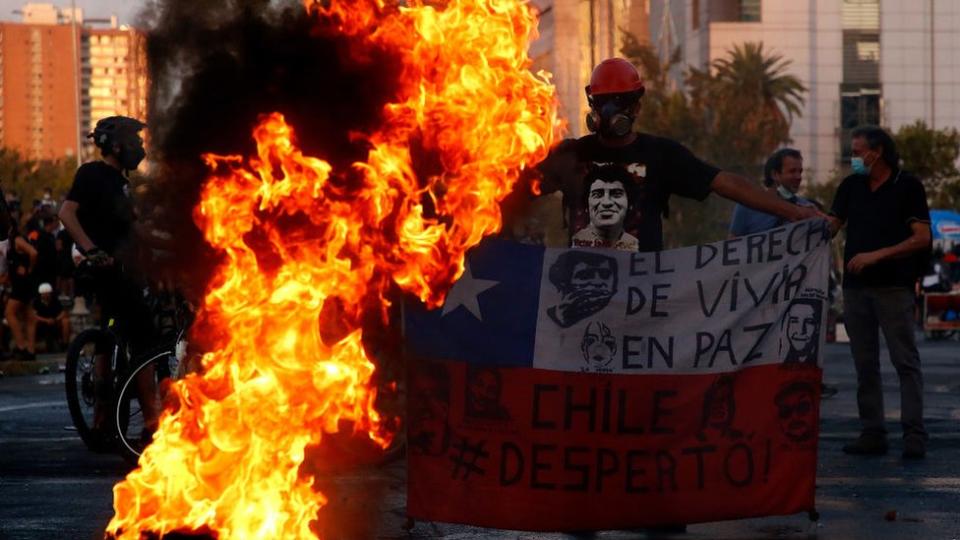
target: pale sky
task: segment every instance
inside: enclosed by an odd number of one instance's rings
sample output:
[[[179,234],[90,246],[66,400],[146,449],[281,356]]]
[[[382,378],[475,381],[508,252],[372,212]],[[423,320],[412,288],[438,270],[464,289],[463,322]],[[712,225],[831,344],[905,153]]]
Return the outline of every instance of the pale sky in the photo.
[[[119,15],[121,24],[129,24],[133,22],[138,11],[144,4],[143,0],[75,0],[76,6],[84,9],[84,16],[88,18],[105,18],[112,14]],[[20,21],[20,16],[11,12],[22,7],[28,1],[22,0],[0,0],[0,20],[13,21]],[[70,7],[70,0],[33,0],[33,3],[51,3],[63,7]]]

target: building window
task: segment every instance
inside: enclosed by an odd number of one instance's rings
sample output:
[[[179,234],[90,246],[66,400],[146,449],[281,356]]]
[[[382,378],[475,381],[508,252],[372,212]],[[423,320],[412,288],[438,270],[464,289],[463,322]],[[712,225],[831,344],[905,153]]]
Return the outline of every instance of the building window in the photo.
[[[841,131],[840,135],[841,159],[843,163],[849,163],[851,155],[851,133],[857,127],[865,125],[879,125],[881,114],[881,90],[879,84],[852,84],[848,83],[841,85]]]
[[[761,0],[740,0],[740,21],[745,22],[761,22]]]

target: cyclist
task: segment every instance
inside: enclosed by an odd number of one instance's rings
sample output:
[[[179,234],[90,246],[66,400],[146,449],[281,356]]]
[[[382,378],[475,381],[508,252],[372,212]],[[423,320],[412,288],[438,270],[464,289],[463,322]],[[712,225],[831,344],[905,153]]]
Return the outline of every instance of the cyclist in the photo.
[[[140,242],[127,174],[137,168],[146,155],[140,132],[146,125],[132,117],[115,116],[101,119],[88,136],[100,150],[103,159],[84,164],[77,170],[73,184],[59,212],[60,219],[93,270],[91,287],[101,310],[100,323],[105,329],[111,319],[119,320],[121,333],[129,343],[132,359],[144,352],[152,345],[153,335],[152,313],[144,298],[144,281],[136,271],[136,248]],[[95,401],[93,431],[105,450],[110,447],[111,442],[107,429],[111,400],[110,367],[107,355],[113,343],[98,343],[94,368]],[[156,428],[160,407],[156,399],[156,387],[153,373],[145,369],[138,380],[140,400],[148,437]]]

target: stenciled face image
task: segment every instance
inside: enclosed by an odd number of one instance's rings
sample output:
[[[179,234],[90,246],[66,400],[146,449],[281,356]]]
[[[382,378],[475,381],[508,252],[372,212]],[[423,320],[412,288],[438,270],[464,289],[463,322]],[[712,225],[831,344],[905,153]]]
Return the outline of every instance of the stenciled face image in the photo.
[[[600,264],[592,264],[584,262],[575,263],[570,280],[570,288],[574,290],[603,290],[612,291],[615,285],[614,281],[615,277],[612,265],[613,261],[605,261]]]
[[[778,402],[778,414],[782,431],[791,441],[800,442],[810,440],[813,435],[813,415],[814,411],[812,394],[808,392],[795,391],[784,395]]]
[[[733,419],[733,390],[732,383],[725,380],[717,384],[712,400],[709,406],[709,425],[714,426],[724,426],[730,423]]]
[[[495,373],[488,370],[478,371],[475,376],[471,378],[468,384],[468,390],[473,410],[478,413],[489,413],[496,410],[498,406],[501,392],[500,383]]]
[[[813,344],[814,339],[817,334],[817,323],[815,311],[813,306],[806,304],[796,304],[791,307],[787,317],[786,330],[786,334],[792,349],[796,351],[807,351]]]
[[[585,361],[592,367],[596,367],[601,368],[606,367],[613,361],[617,346],[615,339],[606,325],[594,322],[587,326],[581,346]]]
[[[595,227],[611,227],[620,225],[624,222],[628,208],[628,200],[626,190],[620,181],[607,182],[601,179],[593,180],[590,188],[588,201],[590,221]]]

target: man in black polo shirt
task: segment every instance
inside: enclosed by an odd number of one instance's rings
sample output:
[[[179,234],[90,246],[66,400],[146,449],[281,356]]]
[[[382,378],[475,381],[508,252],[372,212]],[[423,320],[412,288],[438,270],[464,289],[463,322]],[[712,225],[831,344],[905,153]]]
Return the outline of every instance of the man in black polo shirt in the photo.
[[[681,144],[671,140],[633,131],[633,124],[640,109],[644,86],[637,69],[625,59],[612,58],[603,61],[595,68],[586,91],[591,110],[587,120],[588,126],[594,133],[578,139],[563,142],[540,167],[544,177],[542,187],[543,194],[563,189],[565,202],[568,206],[568,223],[572,237],[589,225],[589,211],[581,202],[582,183],[590,167],[615,166],[625,169],[633,179],[638,197],[624,223],[625,232],[638,239],[638,251],[657,251],[663,249],[662,218],[667,212],[670,195],[703,200],[712,192],[751,208],[778,216],[788,221],[797,221],[822,215],[815,209],[794,205],[760,188],[745,177],[721,170],[700,160]]]
[[[899,157],[893,139],[879,127],[867,126],[854,130],[852,137],[852,175],[846,178],[838,188],[831,212],[831,224],[836,232],[846,225],[846,241],[844,253],[845,272],[843,282],[845,322],[858,375],[858,405],[862,428],[860,437],[842,449],[848,454],[884,454],[887,450],[887,445],[880,371],[878,328],[883,331],[892,362],[899,376],[901,399],[901,419],[904,441],[903,458],[924,458],[927,434],[923,424],[922,372],[914,335],[914,286],[924,259],[931,249],[930,217],[924,189],[919,179],[899,169]]]

